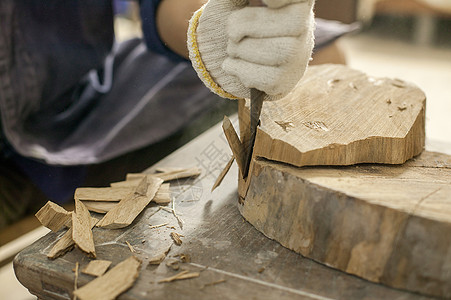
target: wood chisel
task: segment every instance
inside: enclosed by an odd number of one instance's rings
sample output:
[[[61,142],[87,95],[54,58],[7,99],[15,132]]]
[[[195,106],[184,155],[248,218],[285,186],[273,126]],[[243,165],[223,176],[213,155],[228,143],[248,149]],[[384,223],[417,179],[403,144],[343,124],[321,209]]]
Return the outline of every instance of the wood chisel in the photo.
[[[250,118],[250,134],[247,147],[246,156],[245,168],[243,174],[243,178],[247,177],[252,156],[253,152],[253,148],[255,143],[256,134],[260,119],[261,111],[264,99],[267,94],[257,89],[253,88],[251,89]],[[256,7],[266,6],[261,0],[249,0],[249,6]]]

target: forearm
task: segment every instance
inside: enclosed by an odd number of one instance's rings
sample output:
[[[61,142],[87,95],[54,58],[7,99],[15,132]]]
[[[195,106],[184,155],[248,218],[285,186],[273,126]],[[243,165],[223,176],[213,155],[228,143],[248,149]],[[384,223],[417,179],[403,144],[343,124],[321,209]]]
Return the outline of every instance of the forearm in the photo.
[[[160,37],[167,47],[176,53],[188,59],[188,52],[186,44],[186,38],[189,20],[194,12],[202,6],[208,0],[163,0],[159,6],[157,11],[156,22]]]

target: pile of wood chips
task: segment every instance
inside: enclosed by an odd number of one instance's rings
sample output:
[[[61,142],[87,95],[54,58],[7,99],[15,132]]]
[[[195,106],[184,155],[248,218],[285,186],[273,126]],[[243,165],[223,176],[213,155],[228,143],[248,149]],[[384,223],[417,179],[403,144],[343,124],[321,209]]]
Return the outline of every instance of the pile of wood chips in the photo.
[[[159,168],[155,174],[140,173],[132,174],[127,174],[125,181],[111,183],[110,187],[98,188],[78,188],[75,192],[74,198],[75,202],[75,211],[71,212],[54,203],[49,201],[35,214],[42,225],[55,232],[67,227],[66,232],[55,244],[47,255],[49,259],[56,259],[71,250],[76,246],[91,258],[96,259],[96,254],[92,229],[95,226],[107,229],[116,229],[128,227],[142,211],[152,202],[161,205],[166,205],[171,202],[170,183],[165,183],[173,180],[199,176],[201,172],[198,167],[192,168]],[[74,295],[81,299],[113,299],[131,287],[138,276],[141,264],[141,260],[132,255],[107,272],[111,262],[97,259],[90,262],[81,272],[98,277],[78,290],[75,282]],[[105,215],[100,220],[91,216],[90,211]],[[78,277],[78,264],[75,270]],[[112,285],[111,282],[118,282]]]

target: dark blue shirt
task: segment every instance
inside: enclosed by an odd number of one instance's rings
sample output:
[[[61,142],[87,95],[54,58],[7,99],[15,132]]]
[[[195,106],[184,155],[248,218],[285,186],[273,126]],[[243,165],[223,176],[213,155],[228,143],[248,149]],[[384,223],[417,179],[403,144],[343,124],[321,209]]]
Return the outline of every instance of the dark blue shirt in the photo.
[[[154,52],[164,55],[175,61],[186,61],[186,59],[177,54],[167,47],[161,39],[158,33],[156,22],[156,13],[158,6],[162,0],[140,0],[140,13],[142,21],[142,28],[145,41],[148,48]]]

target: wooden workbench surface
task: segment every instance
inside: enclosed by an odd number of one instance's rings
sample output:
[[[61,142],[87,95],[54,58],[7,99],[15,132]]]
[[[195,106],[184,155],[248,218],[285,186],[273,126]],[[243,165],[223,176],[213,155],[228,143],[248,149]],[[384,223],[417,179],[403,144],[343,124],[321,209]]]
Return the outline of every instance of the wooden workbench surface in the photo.
[[[176,212],[184,222],[182,230],[173,215],[151,204],[128,229],[108,230],[97,228],[93,231],[98,259],[112,260],[112,267],[133,254],[144,261],[139,276],[134,286],[119,298],[124,299],[244,299],[430,299],[426,297],[378,285],[324,266],[287,249],[262,235],[241,217],[237,207],[237,169],[234,165],[221,186],[211,194],[210,190],[217,176],[231,155],[219,124],[148,170],[152,171],[156,166],[199,166],[204,172],[195,180],[184,180],[171,185]],[[62,233],[50,233],[21,252],[14,260],[16,276],[32,293],[43,299],[71,299],[74,286],[74,268],[77,261],[82,269],[91,260],[76,249],[53,261],[45,256]],[[165,262],[157,266],[149,266],[147,262],[153,256],[173,243],[169,234],[174,231],[182,235],[182,246],[172,245]],[[200,271],[200,277],[168,283],[156,283],[160,280],[177,273],[181,270]],[[176,254],[190,255],[191,262],[179,263],[180,270],[175,271],[165,263],[177,259]],[[77,286],[82,286],[94,278],[80,273]],[[130,243],[137,252],[132,254],[126,242]],[[165,223],[170,225],[157,228],[149,227]]]

